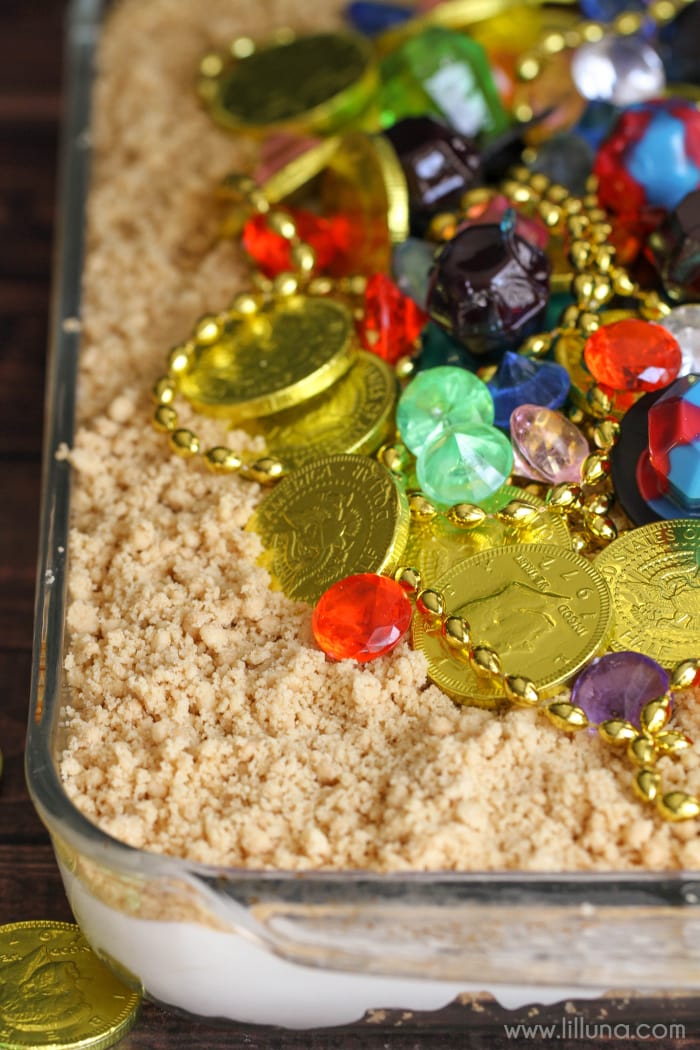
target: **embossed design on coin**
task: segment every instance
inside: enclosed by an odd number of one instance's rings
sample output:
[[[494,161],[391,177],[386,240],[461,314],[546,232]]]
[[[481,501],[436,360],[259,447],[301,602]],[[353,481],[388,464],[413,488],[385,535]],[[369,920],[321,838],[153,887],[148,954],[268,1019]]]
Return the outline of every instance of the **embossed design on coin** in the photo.
[[[260,561],[270,572],[274,582],[288,597],[314,603],[331,584],[349,575],[365,572],[389,572],[398,564],[408,537],[409,512],[405,495],[389,472],[377,461],[356,455],[337,455],[322,457],[288,475],[259,506],[247,527],[258,532],[266,549]]]
[[[386,440],[393,423],[393,411],[396,395],[396,379],[388,365],[376,355],[360,351],[352,368],[327,391],[304,403],[246,426],[247,430],[264,437],[268,454],[273,455],[281,461],[287,470],[294,470],[325,454],[348,453],[370,453]]]
[[[616,622],[610,647],[616,650],[636,650],[669,668],[682,659],[700,654],[700,521],[689,519],[675,519],[648,524],[622,535],[596,558],[595,565],[610,587]]]
[[[608,586],[591,564],[574,552],[555,545],[540,543],[493,548],[460,561],[435,581],[426,581],[444,594],[450,614],[462,616],[470,623],[474,642],[489,645],[500,654],[505,674],[529,676],[539,690],[547,690],[566,681],[602,648],[610,631],[612,611]],[[421,616],[414,616],[414,643],[428,658],[430,678],[455,700],[491,707],[504,697],[496,683],[479,676],[450,650],[438,629],[429,629]]]
[[[228,316],[219,339],[206,345],[194,344],[187,369],[179,376],[180,391],[198,411],[238,420],[267,415],[284,410],[324,391],[343,375],[355,360],[354,328],[349,311],[341,304],[332,300],[296,295],[267,303],[252,317]]]
[[[65,923],[36,921],[11,924],[0,927],[0,1050],[25,1050],[47,1046],[59,1050],[107,1048],[121,1039],[134,1024],[141,996],[122,983],[101,961],[88,944],[77,926]]]
[[[518,499],[544,511],[541,516],[530,526],[516,530],[507,526],[495,518],[486,518],[482,524],[468,529],[461,529],[453,525],[441,515],[426,524],[412,523],[403,560],[420,571],[423,579],[428,586],[457,562],[482,551],[513,544],[553,543],[564,548],[571,548],[571,538],[565,523],[557,514],[545,512],[543,502],[533,495],[514,488]]]

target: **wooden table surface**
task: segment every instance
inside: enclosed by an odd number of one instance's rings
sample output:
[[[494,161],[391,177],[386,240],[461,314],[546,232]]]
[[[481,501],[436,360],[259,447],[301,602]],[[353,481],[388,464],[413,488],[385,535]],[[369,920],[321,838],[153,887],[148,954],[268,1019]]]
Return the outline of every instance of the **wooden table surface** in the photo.
[[[6,761],[0,787],[0,923],[31,919],[72,919],[46,832],[28,800],[23,773],[23,747],[30,672],[33,600],[40,474],[44,369],[51,270],[54,205],[54,175],[60,112],[61,39],[65,0],[0,0],[0,493],[0,685],[0,745]],[[380,1050],[425,1050],[449,1047],[507,1047],[514,1043],[504,1035],[503,1022],[529,1021],[527,1008],[507,1014],[494,1004],[479,1012],[458,1004],[407,1023],[399,1012],[390,1012],[382,1024],[304,1033],[231,1025],[225,1028],[195,1022],[146,1003],[134,1032],[121,1043],[122,1050],[141,1048],[182,1048],[240,1047],[288,1050]],[[678,1041],[656,1040],[658,1046],[700,1047],[700,1000],[685,996],[674,1000],[672,1007],[653,999],[615,1003],[615,1021],[629,1024],[683,1021],[687,1038]],[[589,1023],[601,1018],[602,1004],[581,1000],[576,1005],[579,1016]],[[648,1048],[650,1041],[631,1038],[620,1041],[600,1036],[596,1045]],[[546,1024],[561,1019],[562,1009],[558,1006],[541,1010],[538,1020]],[[557,1039],[557,1048],[593,1045],[584,1040]]]

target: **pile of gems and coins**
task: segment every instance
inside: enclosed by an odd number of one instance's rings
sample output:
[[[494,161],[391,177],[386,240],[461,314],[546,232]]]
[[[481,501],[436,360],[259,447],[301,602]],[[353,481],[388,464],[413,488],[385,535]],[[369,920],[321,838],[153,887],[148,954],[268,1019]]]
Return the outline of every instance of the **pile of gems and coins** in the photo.
[[[589,729],[629,756],[634,792],[669,821],[700,816],[700,798],[681,790],[664,790],[657,760],[692,746],[682,727],[682,705],[700,681],[700,108],[700,5],[682,0],[581,0],[581,6],[450,0],[418,9],[358,0],[346,8],[347,29],[303,37],[283,29],[270,40],[235,39],[226,52],[202,57],[197,90],[212,120],[259,141],[257,170],[229,175],[212,193],[212,206],[222,209],[222,236],[240,238],[252,261],[250,289],[196,323],[189,338],[170,352],[166,375],[155,384],[155,424],[176,451],[224,475],[233,472],[272,487],[252,517],[274,586],[313,606],[312,628],[318,645],[333,659],[374,660],[408,634],[425,655],[430,679],[459,704],[532,707],[565,733]],[[207,448],[178,415],[183,399],[193,411],[264,439],[265,455],[247,460],[227,443]]]

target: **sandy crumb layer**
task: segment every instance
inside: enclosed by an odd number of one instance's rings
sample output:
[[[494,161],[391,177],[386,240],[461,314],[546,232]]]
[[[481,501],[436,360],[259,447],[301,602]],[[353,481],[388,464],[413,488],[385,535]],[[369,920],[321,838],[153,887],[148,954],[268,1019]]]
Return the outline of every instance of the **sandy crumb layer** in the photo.
[[[62,779],[73,802],[102,828],[133,846],[218,864],[285,869],[462,870],[496,869],[549,870],[698,868],[700,860],[696,823],[668,825],[632,798],[630,765],[589,733],[570,739],[525,710],[500,715],[456,706],[427,680],[424,659],[404,643],[389,657],[368,666],[329,663],[311,641],[310,609],[269,590],[267,575],[257,565],[258,539],[243,529],[261,494],[254,484],[209,476],[199,464],[175,459],[150,425],[149,389],[164,367],[167,349],[184,338],[199,314],[221,308],[246,282],[247,266],[237,244],[217,240],[216,182],[229,170],[250,168],[255,147],[216,128],[198,105],[192,83],[200,54],[241,34],[261,35],[272,25],[315,28],[336,24],[338,4],[308,5],[269,0],[253,5],[240,0],[123,0],[113,14],[102,42],[93,133],[95,156],[90,202],[79,398],[80,424],[70,458],[75,474],[70,560],[69,645],[65,665],[70,700],[63,713]],[[679,759],[661,763],[668,786],[700,791],[700,752],[696,746]],[[680,698],[678,723],[700,740],[700,715],[692,697]],[[205,440],[221,441],[217,423],[193,420]],[[245,449],[245,436],[233,433],[229,442]]]

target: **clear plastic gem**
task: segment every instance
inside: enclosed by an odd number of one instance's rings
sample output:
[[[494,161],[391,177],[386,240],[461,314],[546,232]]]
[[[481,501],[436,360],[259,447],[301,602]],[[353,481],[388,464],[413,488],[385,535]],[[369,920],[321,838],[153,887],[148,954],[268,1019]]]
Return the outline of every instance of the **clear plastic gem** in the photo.
[[[601,99],[612,103],[617,106],[625,106],[656,97],[664,92],[665,84],[665,74],[660,56],[641,36],[605,36],[601,40],[584,44],[577,49],[572,60],[572,76],[580,93],[587,99]]]

